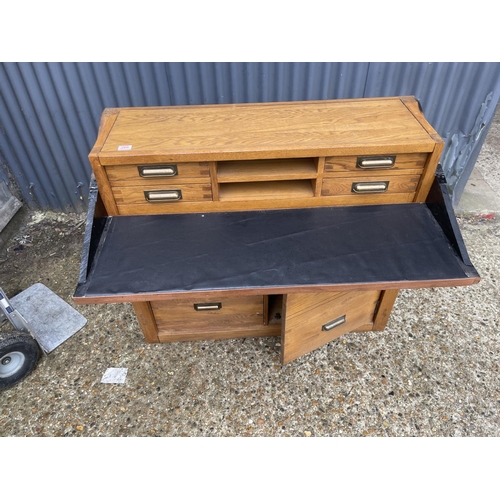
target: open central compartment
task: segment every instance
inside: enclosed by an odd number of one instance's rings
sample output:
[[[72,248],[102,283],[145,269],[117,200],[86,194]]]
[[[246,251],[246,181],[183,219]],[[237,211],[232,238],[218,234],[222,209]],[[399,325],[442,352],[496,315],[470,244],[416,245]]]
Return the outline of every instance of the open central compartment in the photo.
[[[269,199],[305,198],[314,196],[315,186],[317,175],[317,158],[301,158],[297,159],[284,159],[229,161],[217,162],[217,179],[219,186],[219,201],[233,201],[245,199],[252,200]]]

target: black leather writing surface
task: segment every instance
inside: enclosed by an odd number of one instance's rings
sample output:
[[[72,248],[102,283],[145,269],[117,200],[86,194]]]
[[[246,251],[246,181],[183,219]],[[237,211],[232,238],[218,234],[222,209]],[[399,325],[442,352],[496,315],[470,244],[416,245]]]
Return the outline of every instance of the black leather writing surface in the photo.
[[[140,216],[110,217],[104,230],[86,282],[78,293],[87,296],[168,292],[226,290],[231,289],[291,287],[297,286],[462,279],[476,272],[464,266],[425,204],[362,206],[309,208],[305,209]]]

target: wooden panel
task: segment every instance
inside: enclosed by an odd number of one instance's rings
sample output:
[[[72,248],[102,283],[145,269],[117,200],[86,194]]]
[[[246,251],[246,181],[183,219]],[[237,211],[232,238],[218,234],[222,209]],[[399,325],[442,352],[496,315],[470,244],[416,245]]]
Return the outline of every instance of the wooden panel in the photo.
[[[185,202],[191,202],[212,200],[211,184],[180,184],[174,183],[170,184],[162,183],[150,183],[141,186],[123,187],[114,187],[113,192],[116,203],[120,208],[121,213],[121,205],[128,204],[137,204],[148,203],[152,205],[164,205],[181,204]],[[145,191],[157,191],[159,190],[181,190],[182,195],[182,199],[178,201],[156,202],[147,202],[145,195]]]
[[[374,320],[373,330],[377,331],[381,331],[385,328],[394,304],[396,300],[399,290],[386,290],[381,293],[379,304],[375,315]]]
[[[213,202],[209,200],[202,202],[188,202],[184,201],[177,202],[153,203],[149,203],[144,200],[144,203],[124,204],[119,206],[119,215],[150,215],[170,213],[185,213],[208,212],[212,212],[217,211],[218,206],[220,210],[220,203]]]
[[[318,157],[316,160],[317,175],[317,179],[316,180],[313,184],[314,184],[314,196],[317,197],[321,196],[321,191],[324,172],[325,162],[325,158],[323,157]]]
[[[119,109],[115,108],[106,108],[101,117],[97,140],[92,150],[89,154],[88,157],[98,185],[100,195],[106,211],[110,215],[116,215],[119,213],[111,189],[106,173],[99,160],[99,152],[103,145],[108,135],[114,124],[119,113]]]
[[[234,182],[264,181],[275,180],[314,179],[317,175],[317,171],[314,159],[304,159],[266,160],[242,161],[218,162],[218,171],[217,178],[219,183]]]
[[[426,131],[432,137],[438,142],[443,142],[438,134],[425,118],[423,113],[420,108],[418,101],[412,96],[402,96],[400,98],[402,102],[409,110],[419,122]]]
[[[134,302],[133,305],[137,318],[143,332],[145,338],[147,342],[154,343],[159,342],[158,335],[158,331],[151,307],[150,302]]]
[[[297,181],[280,181],[258,182],[235,183],[223,184],[219,185],[219,200],[222,202],[228,201],[249,200],[265,200],[263,199],[275,200],[282,199],[293,200],[297,198],[309,198],[314,196],[311,180],[299,180]]]
[[[444,145],[443,141],[437,143],[435,149],[431,155],[429,155],[428,162],[424,173],[421,178],[418,188],[417,188],[415,197],[413,201],[416,202],[424,202],[426,199],[432,185],[439,160],[441,156]]]
[[[430,288],[435,287],[446,287],[467,286],[479,283],[481,278],[476,276],[442,279],[434,279],[414,281],[382,281],[375,283],[368,283],[313,285],[308,285],[265,287],[260,287],[229,290],[225,292],[215,291],[211,294],[215,300],[223,296],[233,297],[246,296],[250,294],[260,294],[314,293],[319,291],[329,293],[365,290],[372,290],[373,288],[389,290]],[[74,295],[72,299],[76,304],[97,304],[131,302],[139,302],[152,300],[157,301],[169,301],[174,298],[191,298],[195,301],[199,292],[163,292],[127,294],[117,293],[112,295],[106,294],[80,295]]]
[[[219,185],[217,181],[217,163],[212,161],[213,162],[209,162],[210,175],[211,181],[213,200],[215,201],[219,201]]]
[[[312,197],[312,186],[310,191],[306,190],[307,196],[290,198],[286,195],[281,198],[273,198],[273,192],[267,199],[234,199],[217,202],[208,201],[204,202],[174,203],[167,204],[143,203],[139,204],[120,205],[120,215],[131,215],[175,213],[218,212],[276,209],[289,209],[328,206],[357,205],[408,203],[413,201],[414,193],[404,194],[376,194],[370,195],[366,194],[356,197],[351,194],[343,196],[334,196]]]
[[[102,165],[131,164],[139,162],[194,161],[271,158],[289,158],[358,154],[383,154],[390,150],[393,154],[412,152],[429,152],[433,150],[435,142],[401,100],[397,97],[384,99],[334,100],[295,102],[136,108],[122,108],[116,121],[99,155]],[[130,146],[129,150],[122,150],[124,146]]]
[[[265,325],[261,325],[248,327],[244,329],[212,330],[198,330],[200,331],[189,330],[174,332],[170,330],[160,330],[158,334],[159,342],[165,343],[169,342],[190,341],[200,341],[226,339],[253,337],[268,337],[281,335],[281,326],[276,324],[270,325]]]
[[[380,195],[402,193],[414,193],[420,178],[418,175],[390,175],[379,173],[380,174],[367,175],[356,177],[350,177],[324,178],[321,193],[322,196],[350,195],[357,197],[363,197],[369,195],[373,196]],[[388,182],[387,190],[383,193],[372,193],[368,192],[360,193],[352,193],[353,183],[367,183]]]
[[[130,186],[134,185],[138,186],[149,185],[153,183],[161,183],[165,184],[172,183],[207,183],[209,179],[209,162],[187,163],[171,163],[166,165],[176,165],[178,174],[171,177],[143,177],[139,175],[138,165],[131,165],[109,166],[105,168],[111,186]],[[160,165],[147,165],[152,167]]]
[[[380,295],[379,291],[371,290],[342,293],[313,293],[309,294],[293,293],[285,296],[283,306],[284,323],[282,331],[282,348],[281,355],[283,365],[329,342],[343,334],[372,322],[375,308]],[[329,331],[324,331],[322,326],[345,315],[345,322]]]
[[[200,294],[193,300],[174,300],[166,302],[158,301],[151,302],[153,312],[158,328],[162,335],[185,334],[196,334],[209,331],[213,332],[247,330],[264,324],[263,313],[264,306],[262,295],[241,297],[226,297],[219,299]],[[199,311],[195,310],[194,304],[214,304],[219,302],[222,307],[218,310],[205,310]]]
[[[397,172],[403,169],[404,173],[421,173],[426,161],[428,154],[426,153],[419,153],[415,154],[403,154],[395,155],[396,157],[394,166],[389,169],[385,168],[375,169],[376,168],[369,169],[369,172]],[[325,176],[329,176],[336,172],[360,172],[366,174],[368,170],[357,167],[357,162],[358,156],[340,156],[336,157],[329,157],[325,158]],[[383,157],[385,155],[379,155]],[[412,170],[409,172],[406,170]],[[390,156],[389,154],[385,156]]]

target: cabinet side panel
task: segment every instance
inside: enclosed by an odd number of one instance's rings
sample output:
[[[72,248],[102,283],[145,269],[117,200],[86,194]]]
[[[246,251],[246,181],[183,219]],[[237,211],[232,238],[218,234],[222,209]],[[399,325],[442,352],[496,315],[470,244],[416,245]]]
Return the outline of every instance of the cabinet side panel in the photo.
[[[421,203],[425,201],[434,180],[435,174],[440,157],[443,150],[444,144],[443,142],[438,142],[435,146],[434,151],[430,154],[425,168],[419,184],[417,188],[415,197],[413,201]]]
[[[376,331],[381,331],[385,328],[390,315],[394,304],[398,294],[399,290],[386,290],[381,293],[378,307],[374,317],[373,330]]]
[[[118,211],[107,175],[99,159],[99,154],[120,112],[119,108],[110,108],[104,110],[101,119],[97,139],[92,150],[89,154],[88,158],[97,181],[100,195],[107,211],[109,215],[118,215]]]

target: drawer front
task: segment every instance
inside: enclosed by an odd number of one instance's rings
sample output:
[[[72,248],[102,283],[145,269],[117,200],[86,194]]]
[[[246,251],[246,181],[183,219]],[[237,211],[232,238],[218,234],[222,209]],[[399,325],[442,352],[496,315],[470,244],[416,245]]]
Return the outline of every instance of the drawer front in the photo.
[[[172,334],[191,333],[195,335],[205,332],[249,329],[263,325],[263,315],[264,303],[263,296],[235,297],[215,299],[211,297],[200,296],[197,300],[185,300],[153,301],[151,305],[160,334]]]
[[[384,195],[389,195],[402,194],[404,199],[408,198],[407,195],[415,193],[420,177],[419,175],[390,175],[379,173],[375,175],[370,175],[342,177],[331,177],[323,179],[321,194],[323,196],[352,196],[354,204],[357,198],[371,196],[377,196],[382,200]]]
[[[138,204],[161,205],[168,205],[173,203],[180,204],[188,202],[208,201],[212,200],[212,190],[210,184],[177,184],[149,183],[142,186],[119,186],[111,188],[117,205],[134,205]]]
[[[389,171],[395,173],[421,173],[426,162],[428,153],[417,153],[413,154],[383,155],[350,156],[338,157],[325,157],[324,176],[330,176],[336,173],[349,172],[358,172],[363,173]]]
[[[296,293],[288,294],[284,299],[284,325],[282,333],[282,363],[287,363],[313,350],[322,346],[345,333],[350,332],[373,322],[374,313],[380,296],[380,291],[372,290],[368,291],[362,291],[331,293],[326,292],[314,293]]]
[[[138,186],[149,185],[153,183],[158,183],[163,185],[173,183],[205,183],[210,182],[209,162],[201,162],[197,163],[168,163],[149,165],[146,164],[140,165],[106,166],[106,173],[112,187],[117,186]]]

